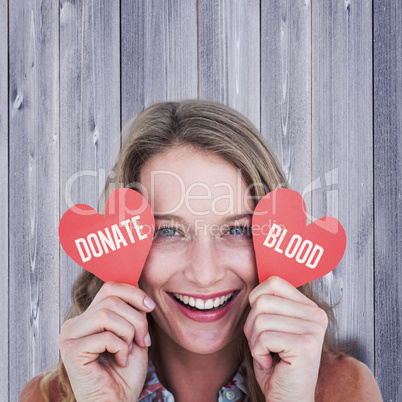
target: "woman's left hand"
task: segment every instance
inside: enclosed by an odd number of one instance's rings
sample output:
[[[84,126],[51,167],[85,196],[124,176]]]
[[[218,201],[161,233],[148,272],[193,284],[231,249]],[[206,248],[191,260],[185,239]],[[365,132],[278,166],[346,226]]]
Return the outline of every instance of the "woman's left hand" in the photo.
[[[314,394],[317,381],[323,342],[328,320],[326,313],[289,283],[278,277],[270,277],[258,286],[250,293],[249,298],[251,309],[245,324],[244,329],[254,361],[254,369],[257,381],[267,400],[272,401],[314,401]]]

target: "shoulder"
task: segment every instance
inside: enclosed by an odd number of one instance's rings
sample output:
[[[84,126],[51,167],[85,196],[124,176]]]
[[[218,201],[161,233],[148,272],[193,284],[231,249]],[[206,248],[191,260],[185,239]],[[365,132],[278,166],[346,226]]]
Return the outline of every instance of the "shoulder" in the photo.
[[[373,402],[382,401],[382,397],[376,381],[373,375],[367,366],[353,357],[345,355],[329,355],[324,360],[321,366],[320,371],[316,396],[318,401],[334,402],[337,401],[356,401]]]
[[[19,402],[45,402],[46,400],[41,390],[41,383],[45,375],[42,373],[32,379],[23,389],[20,395]],[[63,394],[60,390],[59,385],[59,379],[57,375],[49,381],[48,388],[48,400],[56,402],[62,400]]]
[[[40,384],[43,378],[43,374],[40,374],[32,379],[23,389],[19,399],[19,402],[23,402],[32,401],[34,402],[39,401],[43,401],[45,400],[40,390]]]

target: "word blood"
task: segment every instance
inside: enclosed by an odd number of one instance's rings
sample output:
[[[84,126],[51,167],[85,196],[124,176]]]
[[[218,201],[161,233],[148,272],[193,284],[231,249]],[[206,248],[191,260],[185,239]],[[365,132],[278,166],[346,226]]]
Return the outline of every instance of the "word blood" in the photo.
[[[288,230],[286,229],[282,229],[278,224],[273,224],[263,244],[267,247],[272,248],[274,247],[274,251],[280,253],[284,253],[285,256],[291,259],[294,258],[298,263],[303,264],[307,267],[312,269],[316,268],[324,252],[324,248],[317,244],[314,245],[310,240],[303,240],[301,236],[295,233],[290,239],[285,249],[284,250],[280,248]]]
[[[121,222],[120,225],[115,224],[110,227],[103,230],[99,230],[95,233],[90,233],[85,240],[85,238],[81,238],[74,240],[83,263],[84,262],[88,262],[92,257],[101,257],[104,253],[108,254],[110,250],[115,251],[123,246],[124,247],[129,246],[127,240],[131,243],[129,244],[136,243],[130,226],[133,227],[139,240],[143,240],[149,236],[141,232],[142,227],[137,221],[141,216],[136,216]],[[120,227],[125,226],[128,238],[124,237]]]

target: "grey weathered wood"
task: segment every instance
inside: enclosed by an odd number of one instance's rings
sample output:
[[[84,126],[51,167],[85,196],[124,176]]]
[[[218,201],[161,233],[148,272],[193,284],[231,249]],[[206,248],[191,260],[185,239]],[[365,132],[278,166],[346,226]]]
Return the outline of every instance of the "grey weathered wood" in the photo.
[[[339,327],[338,336],[340,340],[357,344],[354,354],[373,370],[374,366],[373,226],[372,121],[372,84],[371,19],[372,5],[371,0],[359,1],[312,2],[312,177],[320,180],[319,187],[313,193],[313,216],[318,217],[329,215],[337,217],[345,228],[348,244],[343,259],[337,268],[318,283],[323,293],[331,304],[343,299],[336,312]]]
[[[60,8],[49,0],[40,3],[0,0],[0,118],[0,172],[9,167],[9,175],[0,176],[0,272],[2,279],[0,295],[0,388],[5,399],[16,400],[23,385],[35,374],[58,360],[56,342],[59,324],[71,303],[70,294],[72,282],[81,269],[59,250],[57,229],[60,216],[71,203],[82,202],[95,206],[119,144],[119,130],[126,121],[154,102],[199,97],[221,101],[241,111],[255,123],[278,155],[293,188],[304,194],[309,208],[313,199],[313,216],[338,215],[348,232],[349,246],[341,266],[315,286],[333,303],[343,296],[341,307],[337,309],[341,340],[358,340],[357,354],[376,373],[385,401],[402,400],[401,374],[401,257],[401,154],[402,55],[401,42],[402,10],[393,2],[378,0],[312,2],[308,1],[144,0],[116,2],[73,2],[62,0]],[[374,60],[372,56],[372,32],[374,36]],[[60,52],[57,46],[60,22]],[[59,98],[59,55],[60,59],[60,103]]]
[[[261,131],[280,161],[292,188],[303,194],[311,179],[311,6],[309,1],[285,2],[275,0],[261,2]],[[310,198],[308,194],[304,198],[309,211],[310,205]]]
[[[121,5],[121,33],[122,61],[121,65],[122,77],[122,121],[123,125],[147,106],[160,101],[180,100],[197,97],[197,0],[166,1],[150,0],[142,0],[136,1],[122,0]]]
[[[0,193],[0,279],[1,277],[0,287],[0,388],[5,399],[8,400],[8,395],[9,376],[8,369],[9,365],[8,358],[8,346],[9,342],[8,325],[8,253],[8,46],[8,13],[7,0],[0,0],[0,107],[0,187],[2,190]]]
[[[58,269],[59,251],[57,228],[58,223],[59,185],[58,92],[59,67],[58,60],[58,5],[52,1],[43,1],[40,5],[29,2],[9,2],[9,109],[9,170],[10,174],[9,205],[9,335],[9,380],[9,398],[13,401],[18,400],[19,393],[30,378],[56,361],[58,357],[56,343],[59,321],[58,313],[59,305],[59,273]]]
[[[260,129],[260,3],[255,0],[218,1],[208,0],[201,0],[198,2],[199,12],[199,98],[223,103],[241,112],[253,122],[256,127]]]
[[[60,7],[60,140],[61,147],[60,160],[60,204],[61,214],[74,203],[84,203],[96,208],[108,174],[114,163],[115,155],[120,145],[120,67],[119,2],[105,2],[101,4],[95,1],[83,2],[62,1]],[[60,312],[62,321],[71,303],[70,295],[73,281],[82,270],[62,250],[60,264]]]
[[[402,337],[401,333],[402,323],[402,259],[401,255],[402,245],[402,194],[402,47],[402,10],[399,3],[382,0],[374,0],[374,165],[375,249],[375,337],[376,341],[375,356],[375,371],[385,401],[402,401],[402,357]]]

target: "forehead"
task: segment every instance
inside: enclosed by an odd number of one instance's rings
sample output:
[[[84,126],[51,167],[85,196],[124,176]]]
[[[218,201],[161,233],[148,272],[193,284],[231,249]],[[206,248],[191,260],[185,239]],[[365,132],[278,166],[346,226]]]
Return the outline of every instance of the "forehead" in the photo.
[[[184,215],[188,214],[217,215],[252,213],[253,204],[248,187],[239,170],[231,163],[216,155],[204,152],[188,147],[177,147],[161,155],[156,155],[147,162],[141,170],[140,179],[145,197],[151,205],[156,214],[167,214],[178,213]]]

